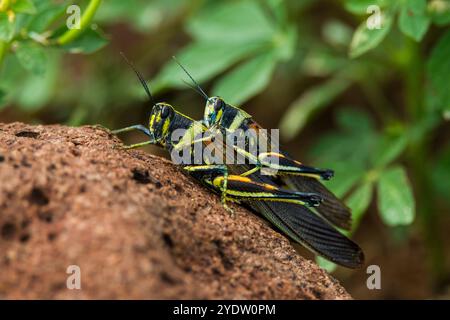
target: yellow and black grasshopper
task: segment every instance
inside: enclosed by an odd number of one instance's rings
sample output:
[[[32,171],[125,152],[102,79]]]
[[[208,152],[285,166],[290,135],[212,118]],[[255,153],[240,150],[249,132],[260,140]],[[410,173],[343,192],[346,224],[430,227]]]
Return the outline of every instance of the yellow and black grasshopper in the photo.
[[[340,233],[314,213],[307,208],[318,205],[321,199],[314,193],[294,192],[282,189],[268,176],[264,176],[255,171],[242,176],[241,174],[248,172],[250,167],[246,165],[214,165],[206,157],[200,165],[185,165],[184,168],[188,173],[214,191],[222,195],[222,200],[228,200],[241,202],[262,215],[271,222],[282,232],[296,242],[305,246],[314,252],[340,265],[351,268],[357,268],[363,264],[364,256],[359,246]],[[148,141],[127,147],[132,148],[148,144],[157,144],[170,151],[185,147],[188,140],[188,150],[191,150],[192,142],[199,141],[203,144],[207,144],[211,142],[208,138],[198,137],[195,132],[200,128],[202,134],[208,130],[202,124],[178,112],[172,107],[165,103],[158,103],[153,106],[148,129],[140,124],[115,131],[116,133],[134,130],[140,130],[150,137]],[[176,139],[172,137],[174,130],[183,129],[185,134]],[[150,98],[150,93],[145,82],[135,69]]]
[[[228,174],[229,169],[224,163],[211,163],[211,159],[203,158],[203,150],[212,142],[209,136],[203,137],[206,129],[201,122],[197,122],[175,110],[171,105],[164,103],[155,103],[149,119],[149,129],[139,124],[113,131],[115,134],[134,130],[138,130],[150,137],[148,141],[124,147],[127,149],[140,147],[149,144],[157,145],[166,149],[169,153],[182,152],[188,155],[187,159],[180,158],[178,162],[186,172],[215,192],[220,193],[224,207],[230,210],[226,204],[227,200],[233,201],[250,200],[277,201],[294,203],[299,205],[318,206],[322,200],[321,196],[315,193],[294,192],[282,189],[273,184],[269,184],[255,181],[247,177]],[[136,73],[151,101],[153,101],[151,93],[144,79],[131,63],[123,56]],[[196,146],[201,143],[199,158]]]
[[[272,145],[271,136],[264,133],[262,127],[247,113],[243,110],[227,103],[220,97],[209,97],[184,67],[178,61],[174,59],[189,77],[196,86],[191,87],[207,100],[202,123],[212,131],[219,131],[226,137],[232,135],[234,136],[237,131],[242,133],[253,132],[256,134],[248,134],[241,140],[245,140],[244,147],[235,147],[236,152],[241,154],[253,161],[255,163],[245,175],[258,171],[264,168],[274,169],[275,175],[280,178],[283,184],[293,190],[320,194],[323,200],[320,206],[316,209],[319,214],[327,220],[336,226],[348,230],[351,228],[351,214],[350,209],[322,184],[319,180],[328,180],[332,178],[335,172],[329,169],[322,169],[306,166],[300,162],[293,159],[285,152],[277,150],[273,152],[269,150],[261,153],[258,149],[260,145]],[[256,155],[248,152],[248,150],[255,150],[256,147]]]
[[[189,155],[185,162],[179,163],[185,172],[199,181],[211,190],[221,195],[223,204],[227,209],[226,200],[237,202],[248,200],[275,201],[287,202],[299,205],[318,206],[322,199],[318,194],[312,193],[294,192],[282,189],[273,184],[264,183],[255,181],[248,177],[244,177],[239,175],[229,174],[229,168],[224,164],[209,163],[207,158],[196,164],[197,160],[195,147],[196,143],[201,143],[203,149],[212,141],[202,138],[206,128],[201,124],[175,110],[171,105],[164,103],[156,103],[152,108],[148,129],[142,125],[136,125],[112,131],[116,134],[135,130],[139,130],[148,136],[150,140],[124,147],[124,149],[136,148],[149,144],[161,146],[170,153],[181,151]],[[184,133],[174,139],[174,130]]]

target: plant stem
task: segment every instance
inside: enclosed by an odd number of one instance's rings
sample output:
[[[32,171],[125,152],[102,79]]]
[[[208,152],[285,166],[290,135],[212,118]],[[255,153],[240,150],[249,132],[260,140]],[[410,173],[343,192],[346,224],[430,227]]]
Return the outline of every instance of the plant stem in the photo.
[[[2,40],[0,40],[0,68],[1,68],[5,56],[8,49],[8,43]],[[5,12],[8,8],[10,4],[10,0],[0,0],[0,12]]]
[[[7,42],[0,40],[0,71],[3,64],[3,61],[6,55],[6,53],[9,47],[9,44]]]
[[[382,122],[386,125],[390,124],[396,118],[392,110],[395,110],[380,90],[378,86],[370,78],[369,80],[361,80],[360,85],[362,89],[367,97],[369,102],[372,106],[372,108]]]
[[[10,0],[1,0],[0,3],[0,12],[6,11],[10,4]]]
[[[56,40],[59,45],[64,45],[70,43],[85,31],[85,30],[90,24],[102,0],[91,0],[86,8],[84,13],[81,18],[80,24],[80,28],[76,29],[69,29]]]
[[[419,138],[416,143],[411,146],[410,151],[409,158],[416,182],[417,210],[419,219],[429,255],[429,261],[432,272],[434,282],[439,282],[445,275],[444,260],[444,256],[441,239],[438,231],[439,221],[439,216],[436,209],[432,183],[430,180],[429,172],[431,172],[429,154],[430,130],[426,130]],[[424,70],[423,59],[420,53],[420,46],[411,40],[409,44],[411,54],[410,62],[406,67],[405,73],[406,89],[406,100],[407,110],[414,127],[420,124],[425,118],[430,117],[430,111],[426,110],[423,86],[424,78]]]

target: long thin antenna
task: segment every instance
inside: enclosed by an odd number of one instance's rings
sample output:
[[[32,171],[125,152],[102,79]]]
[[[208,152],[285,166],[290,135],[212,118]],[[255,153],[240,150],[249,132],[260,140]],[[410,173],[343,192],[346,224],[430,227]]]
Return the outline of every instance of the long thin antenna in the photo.
[[[154,99],[146,82],[143,76],[142,75],[136,68],[127,58],[123,52],[120,52],[120,54],[126,62],[133,70],[139,79],[139,80],[144,88],[151,102],[154,103]]]
[[[190,88],[200,95],[200,96],[205,97],[203,93],[200,91],[199,90],[196,86],[194,86],[186,81],[187,80],[181,79],[183,82],[184,83]]]
[[[175,56],[172,56],[173,60],[179,65],[188,76],[194,84],[197,89],[196,91],[199,93],[207,100],[209,99],[208,95],[204,92],[200,86],[190,74],[181,63],[177,60]]]

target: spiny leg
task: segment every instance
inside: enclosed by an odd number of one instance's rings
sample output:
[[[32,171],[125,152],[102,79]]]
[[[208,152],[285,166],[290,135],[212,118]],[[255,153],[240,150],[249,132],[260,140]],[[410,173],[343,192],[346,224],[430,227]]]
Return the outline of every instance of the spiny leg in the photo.
[[[306,166],[301,163],[286,156],[282,154],[271,152],[258,154],[258,163],[261,168],[264,167],[280,173],[278,174],[294,175],[298,175],[309,176],[318,179],[328,180],[332,178],[334,174],[333,170],[317,168]],[[274,162],[270,160],[271,158],[277,161]]]
[[[205,174],[215,174],[223,177],[223,183],[221,187],[216,186],[212,185],[220,190],[221,198],[221,202],[223,206],[226,210],[232,214],[234,214],[233,209],[229,207],[226,203],[227,199],[227,189],[228,173],[228,169],[225,165],[219,164],[215,165],[214,164],[210,165],[201,165],[185,166],[183,169],[191,173],[197,173],[202,172]],[[211,186],[212,182],[205,179],[202,180]]]
[[[263,167],[273,171],[272,175],[276,175],[276,172],[280,172],[281,174],[285,174],[310,176],[318,179],[329,180],[334,176],[334,172],[329,169],[323,169],[306,166],[297,161],[296,161],[278,153],[268,152],[261,153],[256,156],[234,145],[233,147],[237,153],[243,155],[247,159],[255,164],[253,168],[241,174],[244,177],[261,170]],[[276,165],[271,161],[266,160],[270,158],[277,158]]]
[[[247,177],[243,177],[239,175],[229,175],[227,178],[227,199],[241,201],[247,200],[252,201],[252,200],[259,201],[274,201],[295,203],[300,205],[313,206],[319,206],[322,201],[320,194],[314,193],[296,192],[280,188],[276,184],[259,182]],[[213,186],[218,189],[223,189],[224,180],[224,176],[216,176],[213,180]]]

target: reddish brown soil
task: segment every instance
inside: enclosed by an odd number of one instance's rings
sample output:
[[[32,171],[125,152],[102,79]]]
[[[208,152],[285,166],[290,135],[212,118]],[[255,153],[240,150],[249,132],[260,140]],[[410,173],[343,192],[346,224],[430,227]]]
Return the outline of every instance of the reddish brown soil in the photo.
[[[195,299],[347,299],[351,297],[339,283],[312,262],[297,254],[286,238],[272,229],[266,222],[246,209],[233,205],[236,214],[233,219],[222,207],[218,198],[200,186],[168,161],[140,151],[127,151],[113,148],[121,142],[102,129],[92,127],[36,126],[14,123],[0,125],[0,298],[12,299],[17,298],[135,298],[139,299],[170,298]],[[66,270],[69,265],[78,265],[81,269],[81,290],[69,290],[66,286],[67,275]]]

